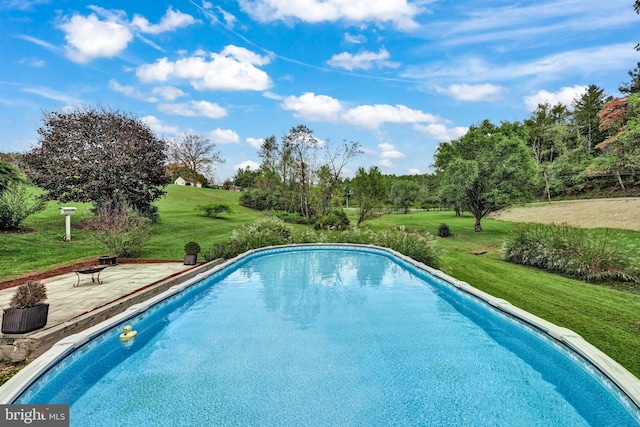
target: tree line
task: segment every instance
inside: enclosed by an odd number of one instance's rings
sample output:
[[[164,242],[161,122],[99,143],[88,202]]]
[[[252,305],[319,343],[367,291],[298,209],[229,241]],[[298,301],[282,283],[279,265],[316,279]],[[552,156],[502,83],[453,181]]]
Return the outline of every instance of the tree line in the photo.
[[[244,188],[240,203],[251,208],[295,214],[311,222],[347,207],[359,207],[358,225],[365,220],[381,205],[392,206],[406,213],[412,207],[450,206],[458,215],[463,211],[471,212],[476,218],[475,230],[481,231],[481,218],[517,201],[530,200],[535,197],[576,197],[636,194],[640,183],[640,63],[628,73],[630,81],[619,86],[622,96],[614,98],[593,84],[569,106],[541,104],[522,122],[494,124],[486,120],[471,126],[465,135],[455,140],[440,143],[434,157],[432,174],[409,176],[384,175],[377,167],[359,168],[353,178],[343,177],[345,167],[362,153],[360,142],[346,141],[337,144],[317,138],[312,130],[303,124],[294,127],[279,140],[273,135],[265,139],[258,152],[261,162],[258,170],[242,169],[228,182]],[[42,200],[90,202],[97,206],[119,200],[152,219],[156,214],[153,202],[165,194],[164,187],[179,175],[190,177],[193,182],[206,181],[205,175],[211,176],[213,168],[224,160],[214,144],[201,135],[185,134],[171,140],[160,138],[144,123],[127,113],[102,107],[84,107],[44,113],[38,143],[29,151],[0,165],[0,196],[0,209],[13,214],[6,204],[18,205],[28,198],[24,177],[6,163],[17,163],[30,181],[43,190]],[[42,207],[31,199],[21,215]]]

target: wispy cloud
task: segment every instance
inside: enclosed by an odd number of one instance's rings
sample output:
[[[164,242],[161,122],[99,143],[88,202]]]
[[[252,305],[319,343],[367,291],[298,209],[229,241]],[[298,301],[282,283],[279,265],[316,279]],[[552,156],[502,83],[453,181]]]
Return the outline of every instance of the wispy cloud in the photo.
[[[364,51],[354,54],[348,52],[344,52],[332,56],[326,63],[332,67],[345,69],[349,71],[356,69],[368,70],[374,67],[383,68],[398,68],[401,63],[389,61],[390,55],[386,49],[381,48],[379,52]]]
[[[84,103],[81,99],[60,91],[47,87],[32,87],[24,87],[22,90],[29,93],[35,94],[40,96],[67,104],[78,105]]]
[[[550,55],[544,57],[517,62],[499,63],[491,63],[480,57],[463,57],[455,61],[424,66],[417,66],[409,68],[401,74],[406,78],[427,80],[444,78],[477,82],[482,81],[511,81],[526,77],[534,77],[539,80],[554,79],[560,74],[567,76],[572,76],[584,73],[590,73],[594,70],[601,71],[612,69],[620,69],[628,65],[630,52],[632,52],[634,45],[624,43],[611,45],[572,50]]]

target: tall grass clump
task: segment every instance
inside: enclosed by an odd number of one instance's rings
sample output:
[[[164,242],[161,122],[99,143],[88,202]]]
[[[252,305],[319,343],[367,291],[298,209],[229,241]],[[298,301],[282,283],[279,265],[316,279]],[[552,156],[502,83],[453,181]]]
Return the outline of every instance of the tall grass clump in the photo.
[[[602,282],[612,280],[640,283],[637,277],[637,273],[631,267],[624,248],[622,239],[615,235],[608,229],[603,233],[563,225],[527,224],[516,224],[513,230],[504,245],[504,259],[509,262],[535,267],[570,277],[592,282]]]
[[[262,247],[283,245],[292,243],[292,228],[281,220],[274,217],[265,217],[234,230],[227,244],[215,244],[205,255],[205,259],[208,261],[219,258],[232,258],[244,252]]]
[[[353,230],[337,231],[307,230],[294,234],[291,226],[277,218],[270,216],[256,221],[243,227],[234,230],[228,242],[216,244],[205,254],[205,259],[209,261],[220,258],[228,259],[250,250],[268,246],[275,246],[296,243],[342,243],[365,244],[387,247],[434,268],[438,268],[440,261],[440,254],[436,247],[436,243],[431,233],[422,233],[401,231],[375,232],[370,230],[364,231],[357,229]]]
[[[430,233],[423,233],[399,231],[400,232],[386,232],[376,233],[372,243],[378,246],[387,247],[396,251],[417,261],[434,268],[438,268],[440,264],[439,255],[434,238]]]

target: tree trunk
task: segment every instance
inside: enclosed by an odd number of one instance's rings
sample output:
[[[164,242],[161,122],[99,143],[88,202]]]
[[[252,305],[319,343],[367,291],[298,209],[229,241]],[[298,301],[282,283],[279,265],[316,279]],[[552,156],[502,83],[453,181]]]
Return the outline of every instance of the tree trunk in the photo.
[[[475,216],[476,222],[475,221],[474,231],[477,232],[482,232],[481,221],[481,217],[477,215]]]

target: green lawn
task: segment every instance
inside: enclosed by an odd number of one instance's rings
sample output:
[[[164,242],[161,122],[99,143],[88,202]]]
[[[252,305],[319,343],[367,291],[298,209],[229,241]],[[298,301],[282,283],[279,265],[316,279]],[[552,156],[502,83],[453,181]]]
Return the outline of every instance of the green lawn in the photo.
[[[441,267],[446,273],[554,323],[573,330],[616,360],[636,375],[640,375],[640,291],[632,286],[621,289],[581,282],[530,268],[507,263],[501,260],[500,249],[512,226],[509,222],[487,219],[482,221],[484,231],[478,234],[473,231],[474,219],[470,216],[456,217],[450,211],[432,211],[388,214],[361,224],[363,229],[386,230],[400,226],[410,229],[430,232],[436,236],[440,223],[447,223],[454,236],[436,239],[444,252]],[[197,241],[205,250],[214,243],[225,241],[236,227],[261,217],[260,213],[238,206],[239,194],[222,190],[202,189],[169,185],[167,197],[158,202],[162,221],[155,226],[151,240],[145,247],[142,259],[182,259],[184,243],[191,240]],[[64,217],[59,214],[59,205],[52,202],[45,211],[28,219],[23,226],[34,228],[35,232],[19,234],[2,233],[0,245],[0,277],[4,280],[19,277],[31,272],[44,271],[52,267],[94,258],[104,252],[86,231],[72,228],[72,242],[61,241],[64,234]],[[204,217],[195,207],[209,203],[229,203],[236,214],[213,219]],[[637,251],[640,246],[640,232],[620,231],[625,239],[623,250]],[[72,224],[89,214],[87,205],[71,204],[79,209],[72,218]],[[355,218],[356,211],[350,211],[351,220]],[[471,252],[487,252],[477,256]]]

